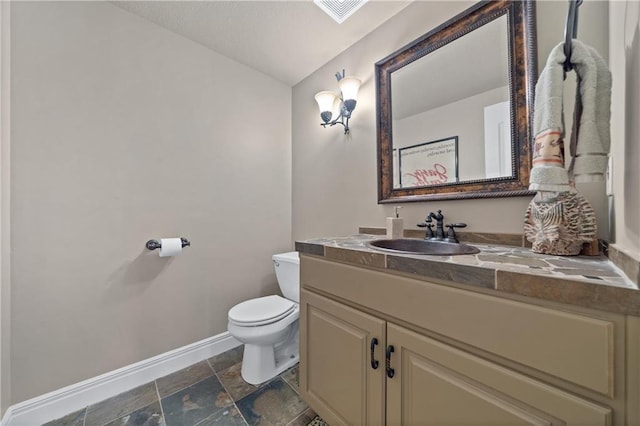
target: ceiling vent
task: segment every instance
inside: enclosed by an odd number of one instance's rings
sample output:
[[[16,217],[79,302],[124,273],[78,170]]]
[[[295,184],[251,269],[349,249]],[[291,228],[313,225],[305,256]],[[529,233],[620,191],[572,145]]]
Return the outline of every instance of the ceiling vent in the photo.
[[[354,13],[363,5],[368,1],[366,0],[314,0],[314,3],[319,7],[339,24],[343,22]]]

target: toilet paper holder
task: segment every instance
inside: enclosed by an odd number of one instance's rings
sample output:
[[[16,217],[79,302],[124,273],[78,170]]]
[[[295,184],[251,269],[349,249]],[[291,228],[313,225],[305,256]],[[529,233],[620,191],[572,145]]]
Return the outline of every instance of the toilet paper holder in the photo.
[[[150,240],[146,242],[145,247],[149,250],[161,249],[161,244],[159,241],[155,240]],[[181,237],[180,239],[181,239],[182,248],[187,247],[185,246],[190,246],[191,243],[185,238]]]

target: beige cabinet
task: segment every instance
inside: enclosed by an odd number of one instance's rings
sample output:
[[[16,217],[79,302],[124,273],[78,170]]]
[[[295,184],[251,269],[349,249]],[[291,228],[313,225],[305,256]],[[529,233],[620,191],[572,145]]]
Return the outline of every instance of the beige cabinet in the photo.
[[[597,405],[461,350],[390,323],[387,330],[388,344],[394,347],[391,363],[395,371],[394,377],[387,380],[387,424],[392,425],[561,425],[608,425],[611,421],[611,409]]]
[[[453,324],[442,325],[447,315],[430,316],[428,302],[443,297],[429,285],[414,280],[319,259],[302,257],[301,332],[300,396],[331,425],[581,425],[615,425],[634,424],[625,414],[624,358],[619,341],[625,330],[616,329],[625,321],[572,314],[505,300],[506,306],[490,305],[490,311],[476,313],[487,320],[456,326],[469,329],[466,333],[459,332]],[[523,340],[507,333],[512,324],[495,331],[500,337],[483,330],[507,308],[516,315],[511,322],[524,321],[536,337],[536,323],[544,324],[550,335],[558,331],[577,346],[576,352],[556,353],[555,362],[546,359],[556,348],[548,347],[551,338],[528,344]],[[409,284],[422,286],[427,298],[422,301],[416,292],[411,299],[392,293],[372,297],[370,290],[376,289],[376,280],[382,280],[398,294]],[[473,304],[463,298],[471,293],[450,288],[466,309],[483,309],[483,294]],[[431,330],[465,337],[461,342]],[[572,362],[571,369],[557,367],[562,362]],[[421,302],[423,312],[409,312]],[[452,311],[456,311],[455,298],[448,300]],[[485,348],[511,357],[495,356]],[[563,345],[564,352],[571,350],[571,345]],[[536,345],[547,345],[541,350],[535,351]],[[484,335],[481,344],[475,340]],[[557,377],[545,372],[558,372]],[[515,359],[521,351],[523,359]]]
[[[385,321],[315,294],[301,290],[301,313],[300,354],[302,359],[300,373],[300,391],[304,399],[332,425],[344,424],[351,425],[384,425],[385,402],[382,352],[385,347]]]

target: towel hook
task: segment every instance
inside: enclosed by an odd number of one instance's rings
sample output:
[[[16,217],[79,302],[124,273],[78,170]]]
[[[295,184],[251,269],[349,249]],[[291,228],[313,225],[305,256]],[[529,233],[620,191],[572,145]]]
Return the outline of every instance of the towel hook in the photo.
[[[567,72],[573,69],[571,62],[572,48],[572,39],[577,38],[578,16],[578,8],[583,2],[583,0],[569,0],[569,7],[564,32],[564,55],[565,53],[564,71]]]

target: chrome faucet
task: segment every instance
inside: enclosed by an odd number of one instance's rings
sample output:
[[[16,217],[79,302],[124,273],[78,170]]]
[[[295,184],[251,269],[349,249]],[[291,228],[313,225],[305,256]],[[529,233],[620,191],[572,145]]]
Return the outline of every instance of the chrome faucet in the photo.
[[[455,233],[454,228],[463,228],[467,226],[465,223],[457,223],[444,225],[444,216],[441,210],[438,210],[437,213],[430,212],[427,216],[424,223],[417,224],[418,227],[427,227],[425,239],[428,240],[444,241],[454,243],[459,243]],[[432,227],[434,218],[436,222],[435,234]],[[445,225],[448,229],[446,236],[445,237],[444,229]]]

